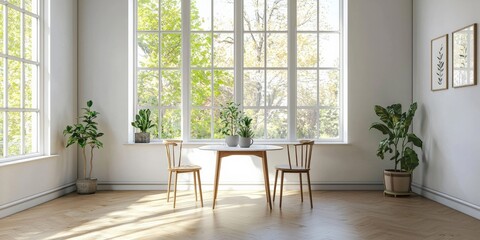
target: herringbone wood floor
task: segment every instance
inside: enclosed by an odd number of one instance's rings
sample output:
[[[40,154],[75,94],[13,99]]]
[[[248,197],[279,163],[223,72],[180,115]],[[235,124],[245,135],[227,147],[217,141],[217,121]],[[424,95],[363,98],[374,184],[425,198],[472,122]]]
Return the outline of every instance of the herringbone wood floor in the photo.
[[[417,196],[403,198],[384,197],[380,191],[314,191],[314,210],[310,209],[308,197],[302,205],[298,191],[287,191],[282,209],[278,209],[278,197],[272,211],[268,210],[263,191],[254,192],[220,191],[216,210],[211,209],[212,192],[204,192],[205,207],[201,208],[199,202],[196,203],[192,192],[180,192],[177,201],[177,209],[172,209],[172,203],[166,203],[166,193],[157,191],[102,191],[92,195],[83,195],[71,194],[0,220],[0,239],[367,239],[371,240],[380,239],[480,239],[480,221],[427,199]]]

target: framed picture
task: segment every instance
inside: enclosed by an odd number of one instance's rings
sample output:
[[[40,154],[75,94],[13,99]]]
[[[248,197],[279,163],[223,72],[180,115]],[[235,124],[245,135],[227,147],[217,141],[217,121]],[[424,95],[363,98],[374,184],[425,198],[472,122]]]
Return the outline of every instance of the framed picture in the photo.
[[[453,86],[454,88],[461,87],[476,85],[477,81],[477,71],[476,62],[477,52],[476,48],[477,42],[477,23],[467,26],[452,33],[452,47],[453,45],[452,56],[453,61],[452,70]]]
[[[436,38],[431,41],[431,91],[443,90],[448,89],[448,35],[446,34],[437,38]]]

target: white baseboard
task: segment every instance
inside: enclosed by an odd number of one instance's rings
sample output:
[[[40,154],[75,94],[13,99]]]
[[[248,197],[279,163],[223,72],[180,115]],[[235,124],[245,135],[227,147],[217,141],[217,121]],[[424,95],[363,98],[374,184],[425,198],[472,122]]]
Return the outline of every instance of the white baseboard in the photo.
[[[383,190],[383,182],[312,182],[312,190],[346,190],[344,191],[353,190],[353,191],[360,190]],[[98,182],[98,190],[167,190],[167,182]],[[226,183],[220,183],[219,190],[261,190],[265,188],[263,182],[236,183],[228,182]],[[193,190],[193,183],[177,183],[177,189],[182,190]],[[284,188],[289,190],[292,189],[298,189],[298,183],[284,183]],[[213,183],[202,183],[202,190],[213,191]],[[304,190],[307,190],[307,186],[304,181]],[[274,181],[270,181],[272,189]]]
[[[0,219],[7,216],[11,215],[24,210],[38,205],[49,201],[75,191],[76,187],[75,188],[75,183],[70,183],[47,191],[46,191],[33,195],[2,205],[0,205]]]
[[[476,205],[446,194],[429,188],[416,183],[412,183],[412,191],[420,195],[432,200],[456,210],[471,216],[475,218],[480,219],[480,206]]]

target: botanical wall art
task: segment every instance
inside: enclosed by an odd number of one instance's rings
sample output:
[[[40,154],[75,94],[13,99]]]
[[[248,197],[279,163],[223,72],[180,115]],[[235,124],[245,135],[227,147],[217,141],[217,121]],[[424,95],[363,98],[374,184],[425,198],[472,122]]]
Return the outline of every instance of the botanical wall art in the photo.
[[[448,36],[447,34],[434,39],[431,42],[431,87],[432,91],[448,89]]]
[[[453,87],[461,87],[475,85],[477,80],[476,79],[477,72],[476,65],[476,58],[477,24],[473,24],[453,32],[452,37],[452,43],[453,47],[452,54],[453,64],[452,68],[453,74]]]

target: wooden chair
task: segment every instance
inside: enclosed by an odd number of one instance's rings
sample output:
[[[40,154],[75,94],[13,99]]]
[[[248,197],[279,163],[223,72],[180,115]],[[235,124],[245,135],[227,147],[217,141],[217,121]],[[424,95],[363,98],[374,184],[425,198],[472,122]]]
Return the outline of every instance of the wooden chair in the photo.
[[[275,181],[274,186],[273,201],[275,201],[275,197],[277,181],[279,170],[281,173],[280,200],[279,207],[282,208],[282,201],[283,187],[284,173],[298,173],[300,181],[300,188],[301,200],[303,203],[303,192],[302,173],[306,173],[307,175],[309,191],[310,198],[311,208],[313,208],[312,196],[310,178],[310,167],[312,154],[312,150],[314,141],[310,140],[302,140],[299,144],[287,145],[288,160],[288,164],[281,165],[277,165],[276,168]],[[293,166],[291,159],[290,148],[293,148],[295,161]]]
[[[198,179],[198,186],[200,193],[201,206],[203,207],[203,199],[201,187],[200,173],[201,167],[196,165],[182,165],[181,160],[182,148],[183,140],[164,140],[163,142],[165,145],[168,164],[168,170],[169,174],[168,179],[167,202],[169,202],[172,172],[175,176],[174,189],[174,200],[173,209],[176,205],[176,195],[178,174],[183,173],[193,173],[194,179],[195,196],[195,200],[198,201],[197,194],[197,177]]]

